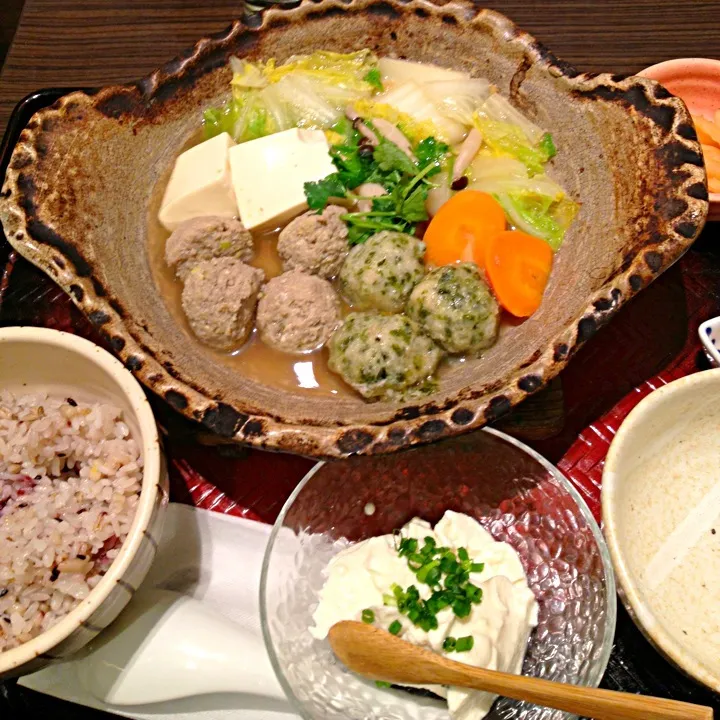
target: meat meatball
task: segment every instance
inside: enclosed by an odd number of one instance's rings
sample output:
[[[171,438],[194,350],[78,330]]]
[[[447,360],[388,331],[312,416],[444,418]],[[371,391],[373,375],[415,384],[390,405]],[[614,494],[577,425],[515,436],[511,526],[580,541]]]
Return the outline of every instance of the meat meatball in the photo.
[[[194,266],[187,277],[182,294],[182,306],[195,335],[206,344],[221,350],[232,350],[245,342],[252,331],[259,290],[264,279],[263,271],[249,266],[235,258],[224,257],[203,261]]]
[[[418,386],[433,374],[442,356],[441,350],[421,329],[419,325],[404,315],[385,315],[374,312],[361,312],[348,315],[342,325],[333,335],[329,343],[329,367],[366,398],[401,399],[408,390]]]
[[[304,353],[319,349],[324,346],[340,322],[340,307],[338,297],[329,282],[319,277],[292,270],[270,280],[265,287],[258,305],[257,326],[262,340],[268,345],[286,353]]]
[[[176,266],[176,275],[184,281],[193,267],[200,262],[221,257],[231,257],[246,262],[250,261],[255,253],[251,234],[238,219],[213,216],[205,216],[192,218],[183,222],[175,229],[166,242],[165,253],[166,263],[170,266]]]
[[[382,231],[369,238],[366,242],[351,249],[340,272],[340,282],[342,295],[358,310],[375,309],[391,312],[398,312],[402,311],[413,288],[422,278],[424,274],[423,260],[425,249],[424,243],[411,235],[390,231]]]
[[[284,271],[297,270],[328,279],[335,277],[340,270],[348,251],[348,230],[346,225],[339,217],[347,212],[344,207],[330,205],[320,214],[310,211],[296,218],[281,231],[278,238],[277,249],[282,261]]]
[[[494,344],[497,338],[499,319],[499,307],[488,286],[472,262],[436,268],[430,272],[412,291],[406,310],[409,316],[421,325],[425,332],[449,353],[463,353],[476,354]]]

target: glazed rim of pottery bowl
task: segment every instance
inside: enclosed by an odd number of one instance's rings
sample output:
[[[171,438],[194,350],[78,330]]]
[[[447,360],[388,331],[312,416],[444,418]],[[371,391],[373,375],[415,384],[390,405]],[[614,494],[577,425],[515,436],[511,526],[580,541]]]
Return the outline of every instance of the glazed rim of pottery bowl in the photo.
[[[598,524],[585,501],[577,490],[557,468],[540,454],[517,439],[493,428],[486,427],[481,430],[519,449],[541,465],[553,479],[573,500],[591,532],[596,543],[601,560],[606,594],[605,601],[605,626],[598,661],[594,666],[593,673],[586,684],[587,687],[598,687],[603,677],[612,652],[617,618],[616,584],[613,566],[607,544]],[[315,720],[312,716],[307,714],[295,696],[294,691],[286,677],[276,651],[270,630],[266,598],[270,565],[275,542],[284,525],[284,521],[298,497],[326,463],[321,461],[311,468],[296,487],[283,506],[272,528],[266,548],[261,569],[260,586],[260,603],[261,625],[263,637],[273,669],[284,691],[296,710],[307,720]]]
[[[691,77],[694,73],[699,79],[706,80],[711,77],[714,85],[720,85],[720,60],[711,58],[690,57],[686,58],[673,58],[652,65],[641,71],[638,75],[652,79],[662,84],[665,76],[672,73],[677,69],[683,68],[687,70],[687,75]],[[711,203],[720,205],[720,192],[709,192],[708,196]]]
[[[73,93],[34,117],[14,150],[0,202],[0,216],[9,242],[62,286],[107,338],[110,346],[143,383],[179,411],[224,438],[261,447],[319,457],[385,453],[455,435],[494,422],[560,372],[573,354],[624,304],[681,256],[702,229],[708,211],[706,179],[700,148],[685,105],[654,82],[643,78],[580,74],[500,14],[458,1],[439,6],[424,0],[306,0],[295,9],[269,9],[247,24],[237,21],[226,33],[200,41],[193,49],[137,83],[100,89],[95,94]],[[209,361],[168,318],[163,299],[144,285],[143,293],[125,276],[108,281],[113,269],[98,259],[106,250],[83,225],[82,207],[70,218],[65,201],[46,184],[53,160],[48,150],[69,122],[96,129],[81,152],[96,152],[91,145],[122,134],[122,143],[141,142],[125,136],[139,127],[167,146],[169,133],[179,139],[198,126],[202,108],[227,96],[228,58],[233,54],[256,59],[310,50],[327,43],[332,36],[339,52],[369,46],[383,54],[445,64],[495,77],[516,103],[555,118],[548,129],[558,135],[558,162],[553,171],[584,204],[557,259],[543,306],[520,327],[512,327],[480,361],[466,362],[446,374],[438,391],[418,404],[366,403],[360,398],[320,398],[281,391],[251,380]],[[131,262],[154,283],[139,259],[148,249],[119,244],[124,255],[114,264],[128,275]],[[600,150],[591,157],[585,132],[594,133]],[[79,203],[91,202],[78,184],[74,192]],[[101,206],[104,213],[116,218],[118,208]],[[67,184],[79,183],[83,173],[75,172]]]
[[[33,344],[40,348],[53,346],[70,355],[80,356],[96,366],[110,378],[124,396],[132,410],[139,432],[138,442],[143,454],[143,477],[138,505],[130,530],[117,556],[96,587],[92,589],[88,596],[52,627],[25,643],[0,653],[0,674],[9,672],[38,657],[48,660],[54,659],[48,652],[87,621],[102,604],[128,569],[146,537],[144,533],[151,519],[158,494],[164,491],[159,484],[162,464],[159,438],[152,410],[142,388],[129,371],[108,352],[89,341],[68,333],[50,329],[33,327],[11,327],[0,329],[0,350],[10,344]]]
[[[648,417],[657,417],[656,410],[671,396],[681,394],[699,387],[707,387],[708,392],[720,393],[720,368],[715,368],[678,379],[654,391],[646,397],[632,410],[615,435],[606,457],[602,481],[602,516],[605,538],[617,579],[619,595],[628,612],[642,633],[665,657],[691,677],[715,691],[720,693],[720,676],[709,672],[665,630],[643,598],[638,584],[626,561],[613,508],[615,502],[609,498],[623,481],[621,473],[616,469],[632,434],[647,421]],[[667,425],[673,423],[669,418]]]

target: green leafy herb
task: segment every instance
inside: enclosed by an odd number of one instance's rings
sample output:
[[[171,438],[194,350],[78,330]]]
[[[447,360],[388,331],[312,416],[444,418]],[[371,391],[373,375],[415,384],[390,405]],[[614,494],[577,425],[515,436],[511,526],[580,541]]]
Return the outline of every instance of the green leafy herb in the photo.
[[[304,191],[309,208],[320,211],[324,209],[332,197],[344,197],[348,190],[342,181],[339,173],[334,173],[319,181],[313,182],[306,182],[304,185]]]
[[[428,186],[423,184],[418,186],[407,198],[402,201],[399,214],[409,222],[421,222],[427,220],[428,216],[425,203],[427,199],[429,189]]]
[[[373,68],[368,71],[364,78],[367,83],[376,89],[380,91],[384,90],[380,72],[378,68]]]
[[[379,168],[384,171],[397,170],[408,175],[415,175],[418,169],[405,152],[396,144],[380,136],[380,141],[374,152],[373,157]]]
[[[418,159],[418,164],[420,168],[425,169],[428,165],[432,165],[433,169],[428,173],[428,177],[440,171],[444,160],[449,150],[449,146],[442,142],[437,141],[434,137],[429,137],[422,140],[415,149],[415,154]]]
[[[382,186],[388,194],[373,198],[370,212],[348,212],[340,217],[348,226],[348,241],[351,246],[364,242],[373,234],[385,230],[413,234],[417,223],[427,221],[426,200],[432,184],[427,178],[439,170],[449,147],[431,137],[423,139],[416,148],[418,163],[414,163],[402,149],[377,133],[381,143],[370,153],[367,144],[351,122],[343,117],[331,129],[343,138],[342,142],[331,147],[330,153],[337,171],[316,183],[305,183],[305,192],[309,207],[317,211],[323,210],[332,197],[354,198],[353,190],[364,183],[375,183]],[[372,128],[371,121],[365,122]]]
[[[375,619],[375,614],[373,610],[369,608],[362,610],[361,617],[363,623],[368,624],[372,624]]]

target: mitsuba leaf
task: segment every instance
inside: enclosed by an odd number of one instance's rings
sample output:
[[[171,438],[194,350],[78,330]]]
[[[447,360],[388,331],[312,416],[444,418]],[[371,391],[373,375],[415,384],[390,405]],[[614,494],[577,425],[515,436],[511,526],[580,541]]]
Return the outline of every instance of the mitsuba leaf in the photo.
[[[333,173],[319,181],[313,182],[308,182],[304,184],[304,190],[308,205],[310,209],[321,211],[325,208],[331,197],[345,197],[347,190],[340,177],[339,173]]]
[[[375,149],[373,157],[375,161],[381,170],[386,171],[396,170],[408,175],[413,175],[417,172],[417,168],[405,152],[394,143],[383,138]]]

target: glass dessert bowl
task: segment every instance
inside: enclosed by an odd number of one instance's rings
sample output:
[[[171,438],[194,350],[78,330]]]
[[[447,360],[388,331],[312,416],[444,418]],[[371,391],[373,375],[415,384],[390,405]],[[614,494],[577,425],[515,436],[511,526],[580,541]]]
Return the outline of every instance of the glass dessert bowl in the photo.
[[[263,565],[260,593],[262,627],[271,662],[288,697],[303,718],[362,720],[373,718],[445,720],[449,715],[445,701],[426,693],[395,688],[380,688],[348,671],[334,656],[326,639],[316,640],[310,633],[329,561],[348,544],[397,531],[416,516],[435,525],[449,509],[472,517],[497,541],[508,543],[516,551],[538,604],[538,623],[529,639],[522,674],[581,685],[598,686],[611,652],[616,616],[615,584],[608,552],[598,527],[582,498],[556,468],[523,444],[495,430],[486,429],[472,435],[383,457],[362,457],[316,465],[301,482],[283,508],[272,532]],[[568,714],[500,697],[486,717],[492,720],[521,718],[525,720],[559,720]]]

